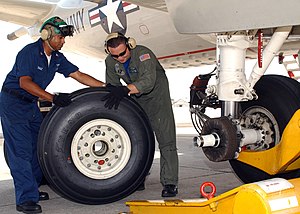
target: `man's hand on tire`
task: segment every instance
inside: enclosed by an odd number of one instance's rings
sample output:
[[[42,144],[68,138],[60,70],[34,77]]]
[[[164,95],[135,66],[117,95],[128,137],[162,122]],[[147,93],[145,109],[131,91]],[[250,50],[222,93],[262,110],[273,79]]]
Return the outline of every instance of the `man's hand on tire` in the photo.
[[[127,97],[130,90],[125,86],[114,86],[110,84],[107,84],[106,87],[110,92],[102,98],[102,102],[103,101],[107,100],[106,101],[104,106],[109,109],[112,109],[114,106],[114,109],[118,109],[118,107],[122,99],[123,99],[126,95]]]
[[[53,98],[53,103],[58,106],[60,107],[64,107],[69,105],[69,103],[70,105],[72,101],[70,97],[69,98],[69,94],[65,93],[58,93],[60,94],[55,94]]]

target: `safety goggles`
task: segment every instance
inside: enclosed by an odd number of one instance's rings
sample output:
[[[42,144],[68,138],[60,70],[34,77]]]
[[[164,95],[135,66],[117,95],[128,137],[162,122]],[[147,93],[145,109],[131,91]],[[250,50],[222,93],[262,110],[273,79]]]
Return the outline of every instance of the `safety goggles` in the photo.
[[[54,27],[54,32],[57,34],[59,34],[63,36],[64,37],[69,36],[73,36],[74,30],[74,26],[72,25],[55,25],[51,23],[47,23],[47,25],[50,25]]]
[[[124,56],[126,54],[127,48],[126,46],[126,49],[118,55],[110,54],[113,58],[118,59],[120,57]]]
[[[66,37],[67,36],[73,36],[74,30],[74,26],[72,25],[65,25],[67,26],[57,27],[59,30],[62,36]]]

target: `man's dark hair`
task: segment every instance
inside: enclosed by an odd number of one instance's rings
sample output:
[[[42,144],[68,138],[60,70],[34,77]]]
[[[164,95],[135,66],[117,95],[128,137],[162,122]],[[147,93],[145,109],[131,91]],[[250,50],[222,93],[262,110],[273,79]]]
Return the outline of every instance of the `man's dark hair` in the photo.
[[[127,42],[127,38],[124,36],[119,36],[115,38],[113,38],[107,41],[107,47],[115,48],[119,46],[121,44],[126,44]]]

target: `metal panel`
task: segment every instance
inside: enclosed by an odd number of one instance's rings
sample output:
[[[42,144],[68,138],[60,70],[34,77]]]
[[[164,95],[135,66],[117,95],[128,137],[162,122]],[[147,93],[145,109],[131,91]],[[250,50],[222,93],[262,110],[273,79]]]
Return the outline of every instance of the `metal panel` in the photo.
[[[148,8],[155,9],[163,11],[165,11],[166,13],[167,9],[166,5],[165,0],[126,0],[126,2],[128,2],[144,7]]]
[[[201,0],[166,0],[167,6],[177,30],[181,33],[202,33],[223,32],[253,29],[259,29],[281,26],[300,25],[300,0],[294,0],[281,1],[277,0]]]
[[[25,26],[30,26],[35,25],[37,21],[42,19],[48,15],[55,7],[57,5],[43,2],[32,1],[10,0],[0,0],[0,20],[9,22]]]

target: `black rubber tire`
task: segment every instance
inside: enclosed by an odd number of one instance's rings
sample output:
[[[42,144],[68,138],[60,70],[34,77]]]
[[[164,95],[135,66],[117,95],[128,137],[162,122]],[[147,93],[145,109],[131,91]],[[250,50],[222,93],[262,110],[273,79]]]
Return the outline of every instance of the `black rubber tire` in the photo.
[[[274,75],[265,75],[258,81],[254,88],[258,96],[258,100],[246,102],[241,103],[241,108],[243,112],[250,107],[255,106],[260,106],[266,108],[275,118],[278,124],[279,128],[279,134],[280,138],[286,126],[293,115],[300,107],[300,84],[295,80],[284,76]],[[237,160],[229,160],[230,163],[234,171],[239,178],[245,183],[249,183],[272,178],[275,177],[281,177],[287,179],[295,178],[300,176],[300,170],[296,170],[285,173],[278,174],[274,175],[270,175],[267,173],[254,167],[244,163]],[[280,139],[275,139],[276,143],[280,141]]]
[[[87,88],[75,92],[71,94],[73,102],[68,106],[63,108],[53,107],[44,119],[40,131],[38,149],[39,159],[44,175],[47,179],[52,189],[60,195],[68,199],[79,203],[90,204],[101,204],[110,203],[121,199],[133,193],[145,178],[149,171],[154,157],[155,143],[154,135],[148,119],[146,115],[139,105],[130,98],[124,98],[121,102],[117,110],[109,110],[104,107],[104,102],[100,100],[108,93],[104,89],[100,88]],[[71,152],[72,141],[75,134],[86,124],[96,119],[104,119],[119,124],[126,132],[130,139],[131,152],[128,162],[120,172],[112,177],[105,179],[98,179],[92,178],[86,175],[79,170],[74,163]]]

